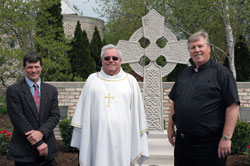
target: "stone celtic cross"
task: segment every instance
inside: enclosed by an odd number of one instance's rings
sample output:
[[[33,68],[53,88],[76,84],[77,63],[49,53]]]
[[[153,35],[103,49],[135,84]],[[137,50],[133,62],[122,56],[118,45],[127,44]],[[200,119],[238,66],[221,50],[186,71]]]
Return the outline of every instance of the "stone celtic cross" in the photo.
[[[164,130],[163,123],[163,99],[162,78],[170,73],[175,67],[177,63],[184,64],[189,64],[189,54],[186,40],[178,41],[173,33],[168,29],[164,27],[164,17],[159,14],[156,10],[151,10],[148,14],[142,17],[143,26],[135,31],[128,41],[120,40],[117,45],[120,50],[122,54],[122,64],[129,63],[130,67],[139,75],[144,78],[143,89],[143,96],[145,108],[148,124],[150,131],[156,131],[156,132]],[[143,67],[139,64],[140,59],[143,55],[149,58],[150,62],[147,66]],[[143,37],[147,38],[150,42],[149,46],[144,49],[140,45],[139,40]],[[156,61],[159,56],[164,56],[167,62],[166,66],[160,67],[162,66],[157,65]],[[156,43],[158,39],[162,38],[163,37],[167,40],[167,44],[164,48],[160,48]]]

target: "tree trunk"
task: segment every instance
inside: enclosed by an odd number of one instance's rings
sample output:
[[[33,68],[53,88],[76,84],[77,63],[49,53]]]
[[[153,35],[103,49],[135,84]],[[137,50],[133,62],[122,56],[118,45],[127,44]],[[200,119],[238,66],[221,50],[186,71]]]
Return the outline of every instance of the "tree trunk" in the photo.
[[[229,63],[229,67],[233,74],[236,80],[236,70],[234,60],[235,59],[234,52],[234,41],[233,36],[232,29],[230,25],[231,24],[226,24],[225,27],[227,39],[227,41],[229,53],[228,59]]]
[[[220,0],[223,13],[223,18],[225,29],[227,41],[228,51],[229,49],[229,54],[227,58],[228,58],[229,63],[229,67],[233,74],[236,80],[236,71],[234,61],[234,43],[233,32],[232,28],[230,24],[229,17],[230,17],[229,12],[228,0],[225,1],[225,7],[223,4],[222,0]]]

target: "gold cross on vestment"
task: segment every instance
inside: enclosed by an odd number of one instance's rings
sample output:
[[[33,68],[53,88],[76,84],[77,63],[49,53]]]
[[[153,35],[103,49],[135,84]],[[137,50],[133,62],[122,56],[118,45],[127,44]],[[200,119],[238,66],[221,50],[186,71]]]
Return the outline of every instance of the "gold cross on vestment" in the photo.
[[[114,99],[114,97],[110,95],[112,94],[110,93],[109,92],[108,96],[103,97],[108,99],[108,102],[107,107],[110,107],[110,100],[111,98]]]

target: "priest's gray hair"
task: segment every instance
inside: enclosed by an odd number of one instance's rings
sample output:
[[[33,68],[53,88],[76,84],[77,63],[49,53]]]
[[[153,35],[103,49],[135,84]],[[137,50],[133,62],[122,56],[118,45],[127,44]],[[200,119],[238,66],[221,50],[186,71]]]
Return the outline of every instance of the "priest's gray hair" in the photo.
[[[209,40],[208,33],[206,31],[202,30],[199,31],[191,35],[188,39],[187,46],[188,44],[188,49],[190,49],[190,43],[193,42],[197,41],[201,38],[199,37],[203,37],[205,40],[207,45],[209,46],[210,44],[209,45]]]
[[[118,47],[112,44],[108,44],[109,45],[105,45],[103,48],[102,46],[101,55],[101,59],[103,57],[104,53],[105,50],[109,49],[113,49],[113,48],[118,50],[118,54],[121,59],[121,52]]]

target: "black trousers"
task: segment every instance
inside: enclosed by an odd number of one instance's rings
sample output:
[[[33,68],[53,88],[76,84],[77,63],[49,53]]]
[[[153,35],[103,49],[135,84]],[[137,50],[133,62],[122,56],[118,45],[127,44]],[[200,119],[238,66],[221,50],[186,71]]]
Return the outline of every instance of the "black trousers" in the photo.
[[[15,166],[54,166],[55,164],[54,165],[54,160],[45,160],[44,157],[39,157],[38,159],[32,162],[15,162]]]
[[[192,137],[177,132],[174,153],[174,165],[177,166],[226,166],[226,162],[227,158],[218,158],[218,145],[222,135],[218,134],[211,135],[200,137],[202,136],[190,136]]]

